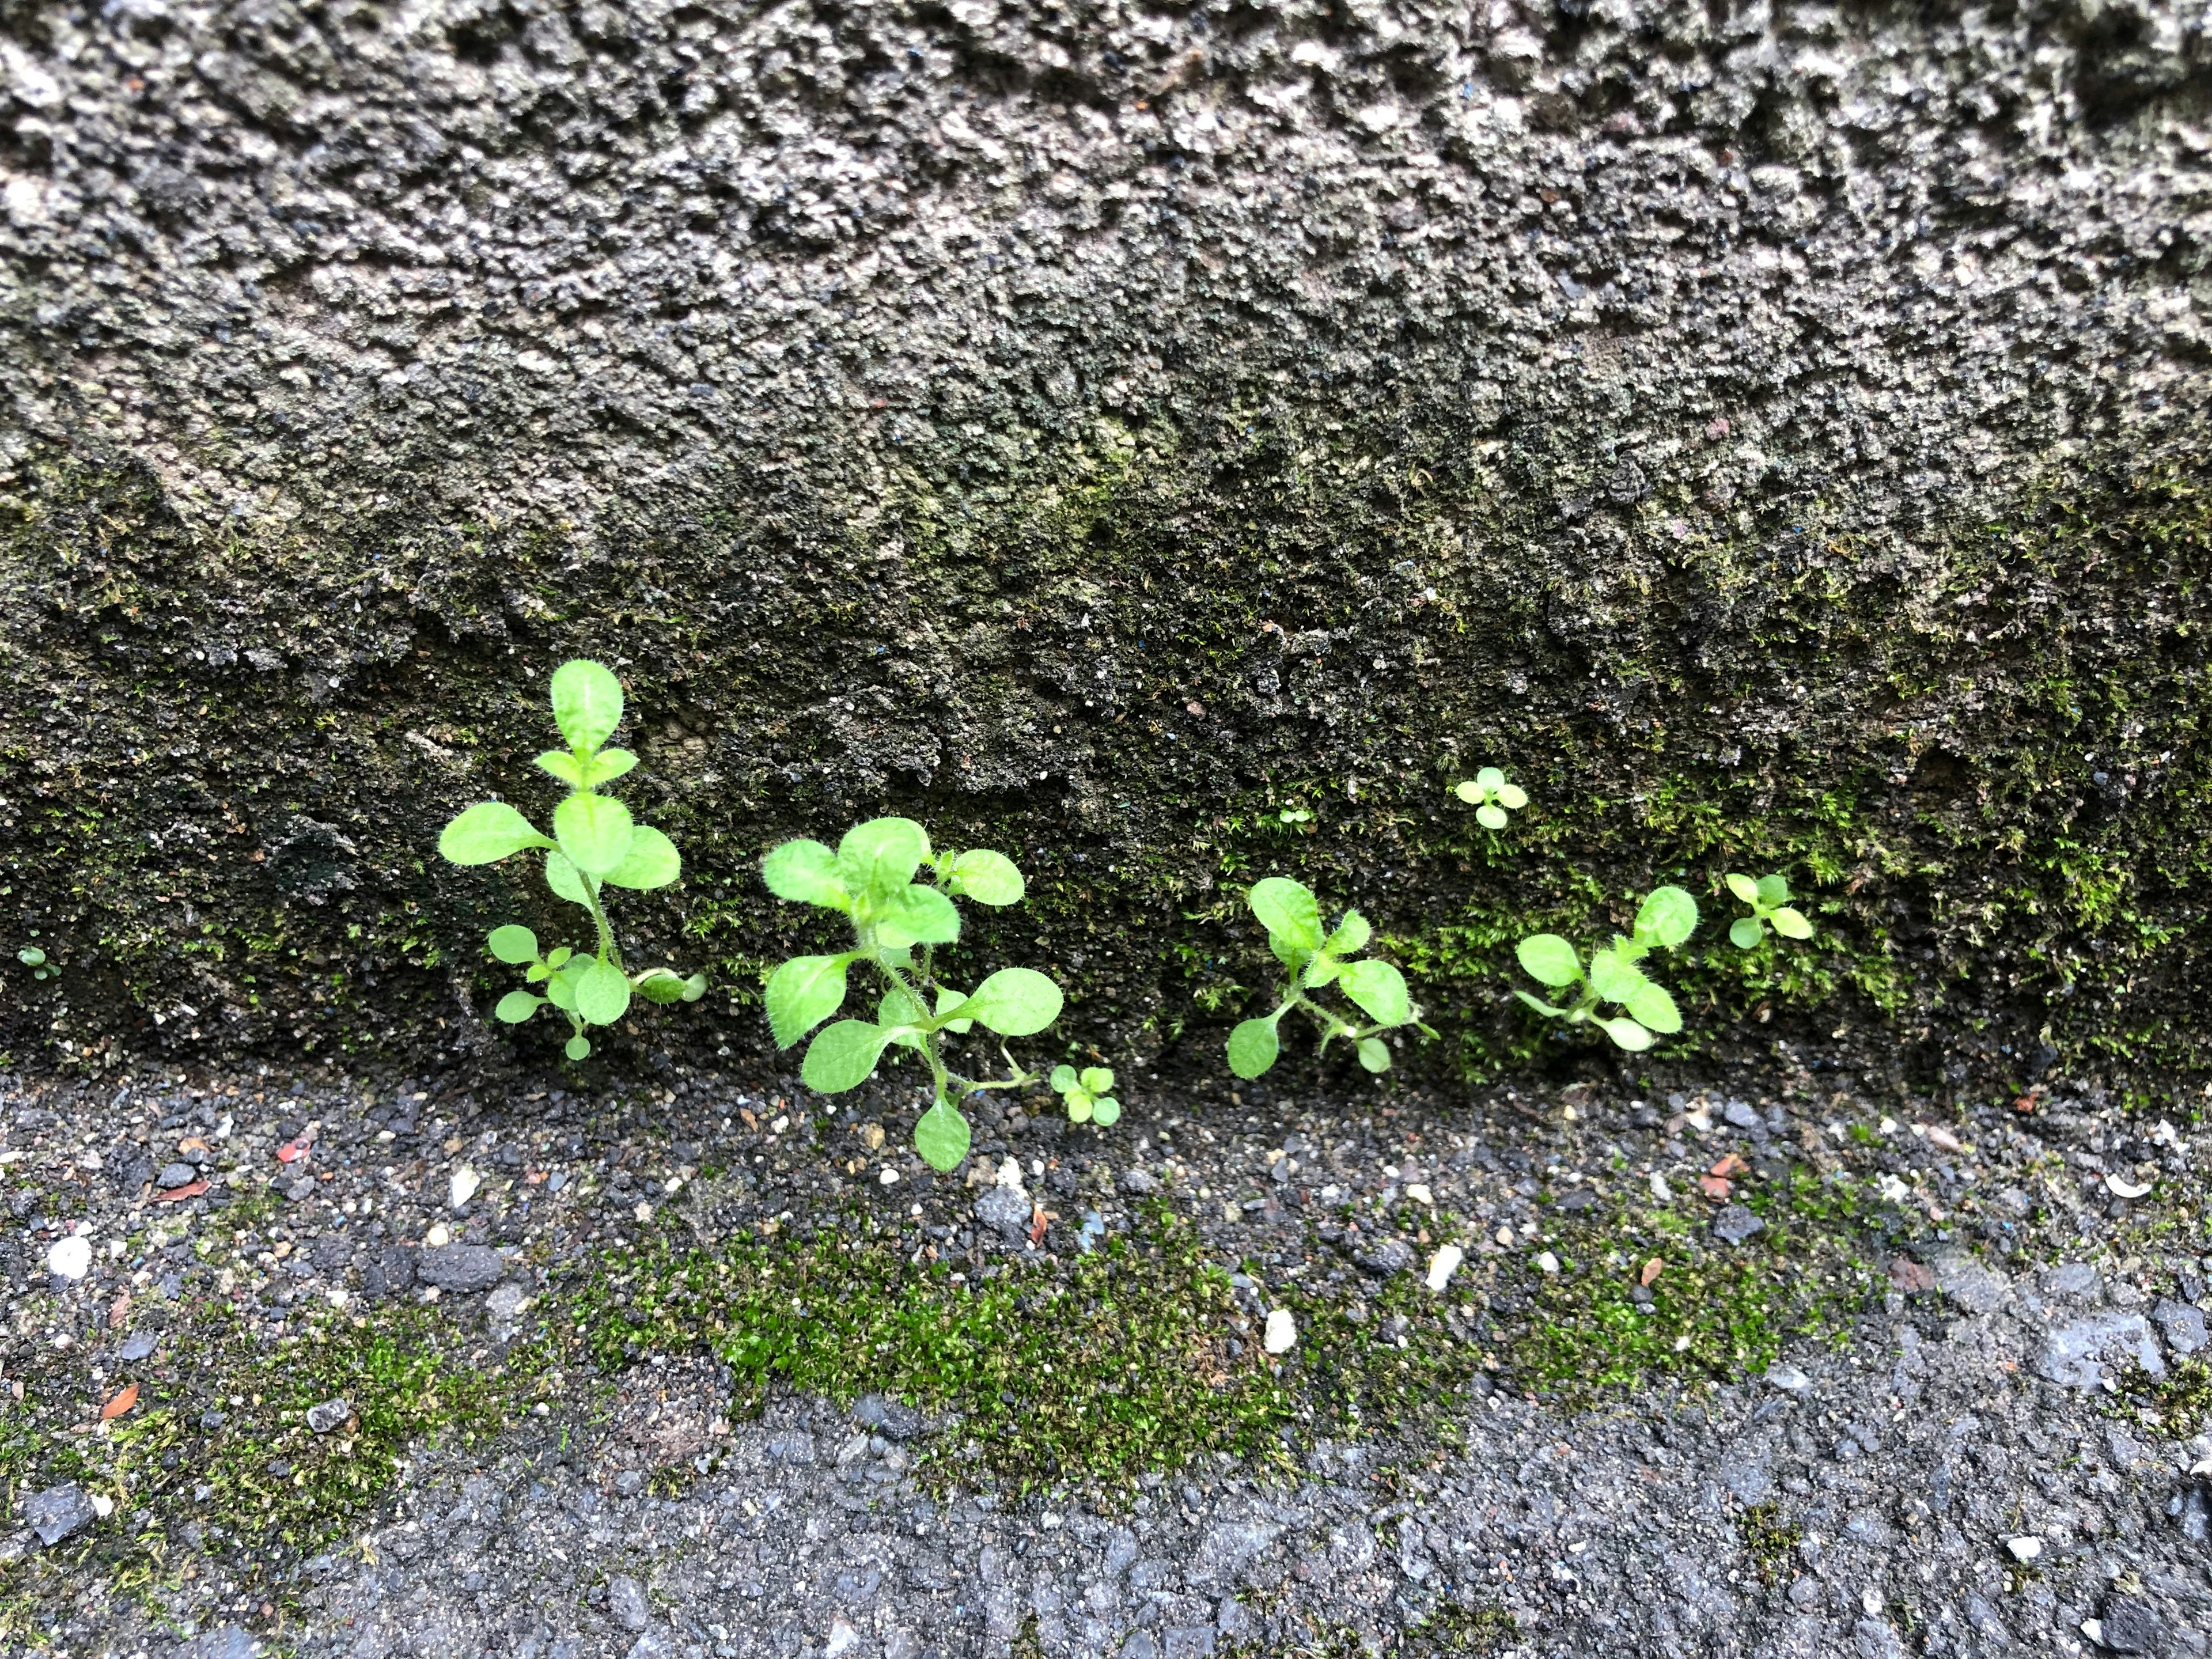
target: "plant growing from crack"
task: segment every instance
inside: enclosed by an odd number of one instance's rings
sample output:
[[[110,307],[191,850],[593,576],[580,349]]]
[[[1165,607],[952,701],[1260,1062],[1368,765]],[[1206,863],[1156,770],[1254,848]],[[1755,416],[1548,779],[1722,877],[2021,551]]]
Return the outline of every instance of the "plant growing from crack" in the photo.
[[[1653,890],[1640,906],[1632,933],[1592,951],[1586,967],[1577,948],[1559,934],[1538,933],[1522,939],[1516,951],[1522,969],[1547,988],[1576,989],[1575,1000],[1561,1008],[1520,989],[1515,994],[1540,1014],[1574,1024],[1592,1023],[1624,1050],[1640,1051],[1650,1048],[1657,1036],[1679,1032],[1683,1023],[1671,995],[1638,965],[1655,949],[1674,950],[1688,939],[1698,922],[1696,901],[1685,890],[1669,885]],[[1597,1010],[1608,1005],[1623,1010],[1619,1014],[1601,1015]]]
[[[1509,811],[1521,810],[1528,804],[1528,797],[1522,788],[1508,781],[1500,768],[1486,766],[1480,769],[1474,778],[1457,784],[1454,792],[1461,800],[1475,807],[1478,822],[1495,832],[1507,828]]]
[[[631,972],[624,966],[605,908],[608,889],[648,890],[672,884],[682,874],[679,854],[665,833],[635,822],[624,803],[597,789],[636,766],[635,754],[605,745],[623,716],[623,695],[616,676],[598,662],[579,659],[563,664],[551,677],[550,693],[553,720],[568,747],[537,756],[538,766],[571,788],[554,810],[550,838],[539,831],[514,806],[492,800],[471,806],[447,823],[438,842],[441,856],[458,866],[489,865],[522,851],[544,850],[545,881],[556,896],[586,910],[596,932],[596,950],[579,951],[564,945],[545,951],[529,928],[511,923],[491,930],[487,943],[494,957],[524,969],[528,987],[507,992],[494,1010],[497,1018],[518,1025],[550,1004],[570,1021],[568,1058],[580,1061],[592,1052],[587,1030],[613,1025],[629,1012],[634,994],[659,1004],[697,1000],[705,989],[704,975],[681,975],[665,967]]]
[[[1346,910],[1334,930],[1325,932],[1316,894],[1299,882],[1269,877],[1255,884],[1247,896],[1251,908],[1267,932],[1270,948],[1285,971],[1273,1012],[1240,1022],[1228,1038],[1227,1054],[1231,1071],[1243,1079],[1258,1078],[1272,1066],[1280,1053],[1279,1023],[1294,1010],[1304,1013],[1321,1028],[1321,1050],[1340,1037],[1352,1043],[1360,1063],[1372,1073],[1388,1070],[1393,1056],[1381,1033],[1410,1025],[1435,1036],[1419,1019],[1402,975],[1395,967],[1376,960],[1346,961],[1369,944],[1372,929],[1358,910]],[[1333,986],[1369,1018],[1367,1023],[1354,1022],[1307,994]]]
[[[1730,941],[1744,951],[1754,948],[1765,936],[1767,927],[1784,938],[1798,940],[1810,939],[1814,930],[1807,917],[1789,904],[1790,894],[1784,877],[1773,873],[1755,879],[1732,872],[1724,880],[1735,897],[1752,907],[1753,915],[1735,919],[1729,928]]]
[[[812,839],[787,842],[768,853],[762,866],[767,886],[781,898],[841,912],[853,927],[854,947],[842,953],[793,957],[775,969],[766,981],[765,1002],[775,1042],[787,1049],[842,1008],[851,965],[865,963],[884,986],[873,1019],[840,1018],[815,1035],[802,1061],[802,1080],[820,1093],[845,1092],[872,1077],[887,1050],[903,1048],[920,1055],[928,1069],[933,1103],[917,1120],[914,1145],[933,1169],[951,1171],[966,1157],[972,1134],[959,1103],[987,1090],[1018,1090],[1039,1080],[1000,1046],[1010,1074],[984,1080],[954,1073],[945,1059],[945,1035],[965,1036],[979,1024],[1005,1038],[1035,1035],[1055,1021],[1064,1003],[1060,989],[1045,975],[1025,968],[1002,968],[965,993],[940,981],[935,952],[957,942],[962,924],[955,897],[1003,908],[1023,899],[1026,883],[1013,861],[994,850],[935,853],[922,826],[903,817],[884,817],[857,825],[834,850]],[[1105,1102],[1091,1092],[1093,1121],[1111,1122],[1097,1113]]]

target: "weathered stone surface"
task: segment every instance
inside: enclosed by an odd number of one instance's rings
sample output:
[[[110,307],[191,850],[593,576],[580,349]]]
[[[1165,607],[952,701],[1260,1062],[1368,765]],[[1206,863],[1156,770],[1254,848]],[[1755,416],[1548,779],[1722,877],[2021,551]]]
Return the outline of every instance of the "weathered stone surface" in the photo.
[[[1498,934],[1534,901],[1528,872],[1474,860],[1444,786],[1484,760],[1516,766],[1609,893],[1704,857],[1705,822],[1757,823],[1767,865],[1841,871],[1820,925],[1848,953],[1806,1000],[1874,993],[1906,1014],[1871,1064],[1992,1063],[2006,1032],[2191,1030],[2187,927],[2155,928],[2206,842],[2188,720],[2207,601],[2197,498],[2160,472],[2203,437],[2201,33],[2176,9],[1487,5],[1155,10],[1107,0],[1066,8],[489,9],[457,0],[354,15],[185,1],[21,8],[0,27],[20,143],[6,165],[0,474],[9,781],[0,848],[65,973],[9,1003],[8,1042],[130,1041],[184,1048],[403,1024],[485,989],[441,969],[534,893],[521,875],[444,871],[425,855],[446,813],[488,791],[542,805],[531,696],[561,656],[591,649],[632,678],[640,799],[687,850],[688,882],[626,909],[641,956],[696,955],[678,918],[712,893],[747,970],[793,924],[750,882],[764,842],[889,808],[1029,854],[1033,902],[988,925],[993,940],[1081,981],[1087,1035],[1168,1030],[1212,986],[1252,982],[1219,872],[1300,854],[1399,938],[1462,921]],[[1421,1000],[1489,1054],[1519,1030],[1493,983],[1510,963],[1437,934]],[[686,1043],[763,1042],[757,1018],[697,1006],[655,1019]],[[143,994],[62,1001],[95,942],[100,969]],[[1688,988],[1746,1012],[1765,994],[1713,976]],[[1314,839],[1267,838],[1294,805]],[[179,926],[227,948],[178,953]]]
[[[422,1249],[414,1269],[422,1282],[447,1291],[471,1292],[487,1290],[500,1280],[505,1264],[498,1251],[488,1246],[453,1244]]]

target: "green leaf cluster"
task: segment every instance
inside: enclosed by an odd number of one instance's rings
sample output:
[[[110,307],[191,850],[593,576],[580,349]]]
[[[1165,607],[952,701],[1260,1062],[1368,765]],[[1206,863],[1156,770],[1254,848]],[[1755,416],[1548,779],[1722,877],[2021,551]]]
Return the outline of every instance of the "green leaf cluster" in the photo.
[[[1064,1063],[1054,1067],[1049,1078],[1050,1086],[1062,1096],[1070,1121],[1076,1122],[1093,1121],[1102,1127],[1110,1126],[1119,1119],[1121,1103],[1108,1092],[1115,1086],[1114,1073],[1109,1068],[1091,1066],[1079,1071]]]
[[[915,1146],[933,1168],[949,1171],[966,1156],[972,1135],[957,1103],[985,1089],[1024,1087],[1037,1079],[1006,1057],[1012,1075],[989,1082],[957,1076],[945,1066],[943,1035],[966,1036],[979,1025],[1004,1037],[1032,1036],[1053,1024],[1062,1010],[1062,992],[1047,975],[1023,967],[1001,969],[967,992],[941,982],[936,974],[936,950],[956,944],[962,930],[956,897],[999,908],[1019,902],[1027,890],[1020,871],[1006,855],[987,849],[937,853],[921,825],[904,817],[883,817],[849,830],[836,849],[808,838],[782,843],[763,858],[763,879],[779,898],[841,912],[852,924],[854,947],[842,953],[793,957],[775,969],[765,983],[765,1003],[777,1046],[788,1049],[842,1010],[849,992],[848,969],[865,963],[883,987],[872,1018],[839,1018],[815,1034],[802,1063],[802,1080],[823,1094],[849,1091],[873,1075],[886,1050],[903,1048],[920,1054],[931,1070],[934,1103],[917,1122]]]
[[[1778,872],[1754,879],[1732,872],[1724,878],[1730,891],[1737,899],[1752,907],[1753,915],[1734,920],[1729,933],[1732,943],[1747,951],[1759,945],[1769,926],[1780,936],[1798,941],[1811,938],[1814,931],[1811,922],[1789,903],[1790,896],[1786,879]]]
[[[638,763],[635,753],[605,746],[623,717],[623,693],[614,674],[599,662],[576,659],[562,665],[551,677],[550,696],[555,724],[568,747],[541,752],[536,764],[571,790],[554,808],[550,837],[511,805],[490,800],[469,807],[447,823],[438,842],[441,856],[458,866],[489,865],[523,852],[543,852],[546,884],[556,896],[585,910],[594,926],[597,948],[586,954],[562,945],[544,950],[527,927],[508,923],[492,931],[486,943],[495,958],[525,969],[525,987],[507,993],[494,1010],[496,1018],[519,1025],[549,1005],[570,1022],[567,1055],[578,1061],[590,1054],[589,1028],[611,1026],[628,1014],[634,995],[659,1004],[696,1000],[705,992],[705,977],[658,967],[633,973],[623,965],[605,909],[606,890],[651,890],[678,880],[682,860],[667,836],[636,821],[622,800],[598,793],[598,786],[625,775]]]
[[[1526,807],[1529,799],[1521,787],[1507,781],[1504,772],[1497,767],[1481,767],[1474,779],[1456,784],[1454,792],[1460,799],[1475,807],[1478,822],[1492,830],[1501,830],[1508,826],[1508,812]]]
[[[1590,952],[1587,964],[1576,947],[1560,936],[1547,933],[1523,937],[1516,949],[1522,967],[1546,987],[1577,993],[1565,1006],[1555,1006],[1522,990],[1515,994],[1539,1013],[1574,1024],[1592,1023],[1625,1051],[1649,1049],[1658,1036],[1680,1031],[1683,1020],[1670,994],[1639,966],[1654,949],[1675,950],[1686,941],[1698,926],[1698,910],[1694,898],[1683,889],[1669,885],[1653,890],[1640,906],[1632,933]],[[1607,1006],[1622,1010],[1609,1016],[1598,1011]]]
[[[1231,1070],[1240,1078],[1255,1079],[1270,1069],[1280,1053],[1280,1021],[1296,1009],[1314,1020],[1322,1030],[1321,1049],[1340,1037],[1353,1043],[1359,1062],[1372,1073],[1388,1070],[1393,1056],[1379,1033],[1413,1024],[1426,1033],[1399,969],[1380,961],[1347,959],[1367,946],[1372,935],[1370,925],[1356,909],[1346,911],[1334,929],[1325,930],[1316,896],[1297,881],[1273,876],[1256,883],[1248,892],[1249,906],[1267,932],[1270,948],[1285,971],[1276,1006],[1271,1012],[1240,1022],[1228,1038],[1227,1054]],[[1366,1023],[1351,1021],[1307,993],[1331,987],[1367,1016]]]
[[[30,969],[34,979],[41,981],[58,975],[59,969],[50,961],[43,949],[34,945],[26,945],[19,950],[17,956],[19,962]]]

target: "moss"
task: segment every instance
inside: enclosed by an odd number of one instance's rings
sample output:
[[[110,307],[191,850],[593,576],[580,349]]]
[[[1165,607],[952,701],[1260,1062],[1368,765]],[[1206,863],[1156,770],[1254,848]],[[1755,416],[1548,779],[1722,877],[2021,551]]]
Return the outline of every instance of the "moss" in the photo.
[[[2163,1377],[2154,1377],[2138,1367],[2130,1367],[2120,1381],[2121,1402],[2115,1409],[2132,1421],[2168,1437],[2185,1440],[2203,1431],[2212,1413],[2212,1366],[2193,1358],[2176,1361]]]
[[[1802,1538],[1802,1528],[1784,1517],[1778,1505],[1769,1502],[1746,1506],[1736,1516],[1737,1531],[1745,1551],[1762,1583],[1771,1586],[1780,1579]]]

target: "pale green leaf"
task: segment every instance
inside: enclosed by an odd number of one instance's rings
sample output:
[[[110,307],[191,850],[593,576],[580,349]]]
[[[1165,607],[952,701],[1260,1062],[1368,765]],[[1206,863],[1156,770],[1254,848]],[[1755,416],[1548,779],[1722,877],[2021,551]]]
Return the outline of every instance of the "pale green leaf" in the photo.
[[[592,1045],[587,1039],[580,1035],[573,1036],[564,1044],[564,1052],[570,1061],[580,1061],[588,1056],[592,1050]]]
[[[1670,1034],[1680,1031],[1683,1023],[1679,1011],[1670,994],[1661,985],[1647,982],[1624,1001],[1628,1013],[1636,1020],[1656,1033]]]
[[[1066,1064],[1054,1066],[1048,1079],[1051,1087],[1057,1091],[1064,1094],[1079,1086],[1079,1077],[1074,1068]]]
[[[633,989],[626,975],[611,963],[594,960],[587,964],[575,983],[575,1011],[588,1024],[611,1025],[621,1019],[629,1008]]]
[[[1504,775],[1501,769],[1492,766],[1486,766],[1479,769],[1474,781],[1478,788],[1486,795],[1494,795],[1504,784]]]
[[[1645,899],[1636,918],[1635,931],[1639,937],[1670,949],[1679,946],[1695,931],[1699,914],[1694,897],[1679,887],[1666,885],[1655,890]]]
[[[1785,906],[1774,910],[1768,919],[1777,932],[1786,938],[1802,940],[1811,937],[1814,930],[1811,923],[1796,908]]]
[[[924,1008],[902,986],[894,983],[879,997],[877,1012],[877,1023],[888,1026],[921,1026],[926,1023]]]
[[[984,848],[961,853],[953,861],[946,879],[947,890],[957,896],[968,897],[987,905],[1000,908],[1018,902],[1025,895],[1025,882],[1019,870],[1006,855]]]
[[[550,889],[558,896],[571,902],[588,908],[589,901],[582,878],[572,863],[556,849],[546,854],[545,876]]]
[[[855,893],[865,891],[888,897],[911,881],[917,868],[931,851],[928,837],[920,824],[904,817],[889,817],[866,822],[848,831],[841,842],[836,859],[844,887]]]
[[[438,848],[441,856],[456,865],[474,866],[492,863],[519,851],[554,844],[535,830],[518,810],[502,802],[486,802],[470,807],[450,821],[441,833]]]
[[[1634,1019],[1626,1018],[1599,1018],[1596,1023],[1619,1048],[1632,1052],[1640,1052],[1651,1048],[1654,1040],[1652,1033]]]
[[[1369,960],[1348,964],[1337,981],[1341,991],[1379,1024],[1392,1026],[1406,1024],[1413,1017],[1407,986],[1400,970],[1391,964]]]
[[[1301,884],[1285,878],[1267,878],[1254,885],[1248,895],[1250,908],[1269,933],[1299,950],[1311,951],[1320,947],[1323,936],[1317,902],[1312,891]]]
[[[1121,1106],[1118,1100],[1110,1097],[1099,1098],[1092,1103],[1092,1121],[1099,1127],[1109,1127],[1117,1121],[1121,1111]]]
[[[1324,951],[1313,957],[1303,970],[1302,981],[1308,988],[1324,987],[1334,981],[1344,969],[1343,964]]]
[[[1516,947],[1516,956],[1522,968],[1538,981],[1549,986],[1562,987],[1574,983],[1583,976],[1580,960],[1573,946],[1559,935],[1541,933],[1523,939]]]
[[[965,1117],[956,1109],[940,1099],[917,1120],[915,1135],[915,1146],[927,1165],[942,1174],[953,1170],[967,1157],[971,1143],[971,1132]]]
[[[536,962],[539,954],[538,942],[530,929],[518,925],[508,924],[492,930],[486,940],[490,951],[498,960],[511,964],[518,965]]]
[[[1738,918],[1730,924],[1729,935],[1731,941],[1741,949],[1748,950],[1756,946],[1764,936],[1764,929],[1759,918],[1747,916]]]
[[[564,663],[550,678],[550,701],[556,725],[572,748],[589,752],[604,744],[620,723],[623,710],[623,697],[620,684],[611,672],[597,662],[579,659]]]
[[[658,829],[641,825],[634,827],[629,847],[620,865],[607,873],[605,878],[609,884],[631,890],[647,890],[670,884],[681,878],[681,856],[669,838]]]
[[[1371,927],[1362,914],[1354,909],[1346,911],[1336,929],[1327,939],[1321,948],[1332,956],[1346,957],[1364,948],[1371,939]]]
[[[698,1001],[704,994],[708,983],[705,973],[700,970],[684,979],[681,1000],[688,1003]]]
[[[1553,1018],[1565,1018],[1567,1011],[1553,1006],[1543,1001],[1524,990],[1516,989],[1514,994],[1533,1009],[1543,1015]]]
[[[592,794],[575,794],[564,799],[556,809],[553,828],[561,850],[580,871],[600,879],[622,865],[635,834],[631,815],[626,805],[614,798]]]
[[[1370,1036],[1360,1040],[1357,1046],[1358,1057],[1361,1065],[1369,1072],[1378,1074],[1389,1070],[1393,1060],[1388,1045],[1376,1037]]]
[[[1455,786],[1454,793],[1459,799],[1469,805],[1480,805],[1485,799],[1485,793],[1477,783],[1472,781],[1464,781]]]
[[[1771,909],[1787,902],[1790,897],[1788,884],[1784,875],[1776,873],[1760,877],[1756,884],[1756,901],[1761,908]]]
[[[670,969],[658,969],[640,975],[635,981],[635,988],[646,1000],[657,1005],[672,1005],[684,999],[686,982],[684,979]]]
[[[884,945],[949,944],[958,938],[961,924],[957,908],[945,893],[934,887],[910,884],[896,891],[882,911],[877,924],[877,938]]]
[[[504,1023],[520,1024],[528,1020],[546,1000],[519,988],[509,992],[502,997],[494,1009],[495,1017]]]
[[[536,757],[536,763],[547,773],[574,788],[585,787],[585,777],[582,768],[573,752],[562,750],[544,751]]]
[[[1085,1068],[1080,1074],[1079,1079],[1081,1086],[1094,1095],[1101,1095],[1111,1090],[1115,1085],[1115,1073],[1109,1068],[1094,1066]]]
[[[802,1078],[807,1086],[822,1093],[838,1093],[857,1086],[872,1074],[884,1047],[890,1042],[891,1033],[884,1027],[865,1021],[845,1018],[826,1028],[812,1040],[802,1065]]]
[[[597,785],[624,775],[637,765],[638,758],[632,751],[611,747],[591,756],[582,765],[582,776],[586,785]]]
[[[1249,1079],[1262,1075],[1274,1064],[1279,1052],[1279,1040],[1274,1019],[1265,1018],[1247,1018],[1234,1028],[1227,1042],[1227,1059],[1231,1070],[1239,1078]]]
[[[1725,882],[1730,892],[1739,900],[1747,904],[1757,903],[1758,886],[1753,878],[1739,873],[1729,873],[1725,878]]]
[[[1486,803],[1478,807],[1476,816],[1478,822],[1488,830],[1499,830],[1507,827],[1509,821],[1506,812],[1497,805]]]
[[[773,1036],[779,1048],[789,1048],[807,1031],[837,1012],[847,994],[848,957],[824,955],[800,957],[786,961],[772,973],[764,988],[764,1000]]]
[[[1079,1088],[1066,1096],[1064,1105],[1070,1122],[1080,1124],[1090,1121],[1094,1105],[1093,1097]]]
[[[973,1018],[1002,1035],[1012,1036],[1031,1035],[1044,1029],[1060,1015],[1064,1000],[1060,990],[1047,975],[1024,968],[1003,969],[988,977],[956,1012],[962,1017]]]
[[[771,892],[786,900],[842,910],[850,908],[851,896],[840,877],[836,855],[823,843],[808,839],[799,839],[782,843],[769,852],[763,860],[763,878]]]
[[[1623,1003],[1650,982],[1642,971],[1607,949],[1593,952],[1589,969],[1589,980],[1593,990],[1602,1001]]]
[[[546,998],[557,1008],[566,1012],[574,1012],[576,1008],[576,986],[591,959],[586,958],[573,962],[550,976],[545,985]]]
[[[1506,782],[1497,790],[1495,798],[1499,805],[1512,811],[1520,811],[1528,805],[1528,796],[1520,786]]]

